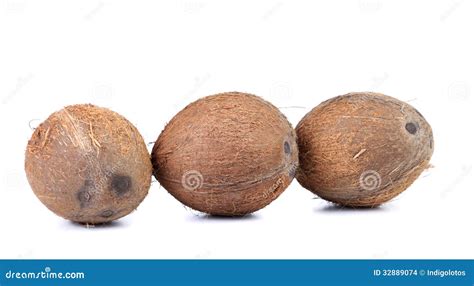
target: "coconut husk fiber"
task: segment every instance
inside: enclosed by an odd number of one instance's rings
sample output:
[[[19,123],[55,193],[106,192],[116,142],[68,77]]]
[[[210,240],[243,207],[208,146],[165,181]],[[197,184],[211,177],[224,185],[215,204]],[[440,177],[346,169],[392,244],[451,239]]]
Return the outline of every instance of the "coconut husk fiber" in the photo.
[[[124,216],[135,210],[147,194],[150,186],[152,169],[150,157],[143,139],[136,128],[127,120],[117,113],[107,109],[87,104],[68,106],[50,115],[34,132],[28,143],[25,156],[25,169],[28,180],[35,194],[44,205],[58,215],[71,221],[88,224],[95,224],[109,222]]]
[[[427,168],[434,149],[432,129],[426,120],[415,108],[404,102],[382,94],[369,92],[351,93],[333,98],[322,103],[307,114],[296,127],[298,142],[300,167],[297,174],[297,179],[302,186],[324,199],[344,206],[359,207],[375,207],[390,200],[402,192],[415,181],[418,176]]]
[[[168,192],[185,205],[199,211],[214,215],[227,216],[242,216],[256,211],[266,206],[280,195],[293,179],[298,161],[298,154],[294,130],[283,114],[271,104],[257,96],[236,92],[229,92],[206,97],[193,102],[177,114],[167,125],[155,143],[152,153],[152,159],[155,177]]]

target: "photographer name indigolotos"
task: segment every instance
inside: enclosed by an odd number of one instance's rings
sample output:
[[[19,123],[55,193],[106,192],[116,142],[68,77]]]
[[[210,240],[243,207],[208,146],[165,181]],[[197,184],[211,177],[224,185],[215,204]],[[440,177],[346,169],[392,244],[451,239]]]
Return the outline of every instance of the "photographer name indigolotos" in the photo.
[[[443,278],[444,277],[455,277],[457,276],[462,277],[466,276],[466,271],[464,270],[442,270],[439,269],[435,270],[427,270],[426,272],[426,276],[435,276]]]

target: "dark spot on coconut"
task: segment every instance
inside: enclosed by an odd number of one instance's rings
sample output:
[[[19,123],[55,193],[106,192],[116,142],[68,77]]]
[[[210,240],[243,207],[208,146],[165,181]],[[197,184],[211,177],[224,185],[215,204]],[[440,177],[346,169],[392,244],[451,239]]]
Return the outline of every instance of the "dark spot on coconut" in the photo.
[[[434,137],[430,136],[430,149],[434,148],[433,147],[433,138]]]
[[[413,135],[417,132],[417,128],[416,124],[415,124],[411,122],[410,122],[405,125],[405,129],[411,134]]]
[[[112,217],[110,216],[114,215],[114,211],[110,210],[107,210],[103,211],[100,215],[100,217],[107,218]]]
[[[285,154],[290,154],[291,152],[291,147],[289,143],[290,142],[285,141],[284,146],[284,150]]]
[[[89,188],[93,185],[91,181],[89,180],[85,180],[83,187],[77,192],[77,198],[80,203],[80,207],[83,208],[89,203],[92,197],[92,196],[89,191]]]
[[[112,178],[111,183],[111,187],[114,192],[119,196],[121,196],[131,190],[131,188],[132,182],[130,177],[129,176],[119,175],[113,175]]]
[[[90,200],[91,198],[91,194],[86,190],[80,189],[82,190],[77,193],[77,199],[78,199],[80,203],[80,207],[83,208],[85,207]]]

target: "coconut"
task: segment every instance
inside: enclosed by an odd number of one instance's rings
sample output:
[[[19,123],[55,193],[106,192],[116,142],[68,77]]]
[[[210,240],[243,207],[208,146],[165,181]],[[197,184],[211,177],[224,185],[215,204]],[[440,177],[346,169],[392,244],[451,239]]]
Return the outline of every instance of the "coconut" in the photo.
[[[296,127],[300,167],[297,173],[297,179],[302,186],[324,199],[344,206],[361,207],[374,207],[386,202],[398,195],[414,182],[419,175],[428,167],[434,146],[431,127],[425,119],[415,108],[404,102],[379,93],[366,92],[364,93],[351,93],[333,98],[322,103],[307,114]]]
[[[66,219],[79,223],[94,224],[109,222],[125,216],[137,208],[147,194],[151,183],[152,166],[150,158],[144,141],[136,128],[127,120],[119,114],[107,109],[91,105],[72,105],[54,113],[36,129],[28,143],[26,153],[25,168],[27,177],[32,189],[41,202],[54,213]]]
[[[227,216],[242,216],[256,211],[266,206],[280,195],[290,183],[295,175],[298,159],[295,132],[283,114],[271,104],[257,96],[236,92],[229,92],[206,97],[192,103],[176,115],[167,125],[155,143],[152,153],[152,160],[155,177],[168,192],[185,205],[199,211],[214,215]]]

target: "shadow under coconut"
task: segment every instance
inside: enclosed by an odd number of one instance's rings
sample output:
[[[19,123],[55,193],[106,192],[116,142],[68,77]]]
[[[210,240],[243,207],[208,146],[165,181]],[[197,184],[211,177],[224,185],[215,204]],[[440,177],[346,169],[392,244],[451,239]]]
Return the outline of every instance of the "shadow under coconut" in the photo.
[[[202,222],[207,221],[218,222],[223,221],[221,222],[240,221],[253,221],[261,219],[258,215],[254,214],[250,214],[243,216],[233,216],[235,217],[227,216],[220,216],[205,214],[196,214],[191,216],[187,218],[191,221],[197,221]]]
[[[322,213],[352,213],[359,212],[357,213],[364,212],[388,212],[389,208],[383,206],[367,207],[353,207],[343,206],[335,204],[330,204],[328,205],[327,205],[322,208],[317,208],[316,207],[315,212]]]
[[[69,221],[66,222],[66,226],[72,228],[77,228],[96,229],[105,229],[118,228],[122,228],[127,226],[129,225],[120,220],[109,222],[98,224],[88,224],[75,222]]]

